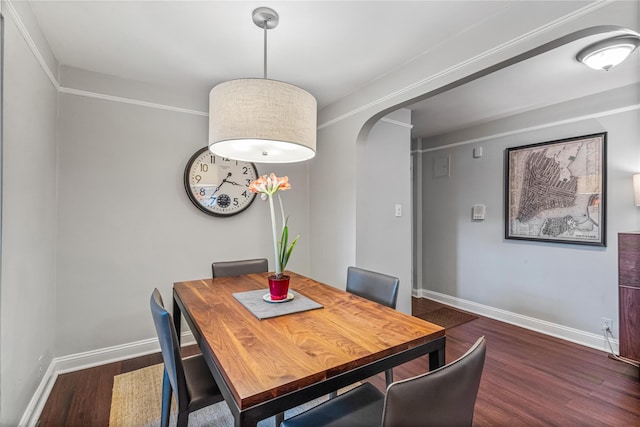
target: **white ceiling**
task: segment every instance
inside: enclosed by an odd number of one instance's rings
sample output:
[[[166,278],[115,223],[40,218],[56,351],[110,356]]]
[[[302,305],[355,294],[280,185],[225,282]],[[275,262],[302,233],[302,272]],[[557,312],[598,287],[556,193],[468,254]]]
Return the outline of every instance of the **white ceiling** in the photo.
[[[469,1],[290,1],[269,2],[234,1],[30,1],[33,13],[60,64],[87,70],[169,87],[181,87],[208,92],[214,85],[227,80],[245,77],[261,77],[263,68],[263,31],[253,24],[251,14],[255,8],[265,6],[275,9],[280,16],[280,25],[268,33],[269,77],[299,85],[313,94],[322,108],[366,86],[475,26],[509,21],[510,25],[528,19],[523,7],[546,7],[545,2]],[[414,105],[414,137],[427,137],[568,99],[630,84],[639,80],[637,60],[606,73],[589,70],[573,59],[582,45],[576,42]]]

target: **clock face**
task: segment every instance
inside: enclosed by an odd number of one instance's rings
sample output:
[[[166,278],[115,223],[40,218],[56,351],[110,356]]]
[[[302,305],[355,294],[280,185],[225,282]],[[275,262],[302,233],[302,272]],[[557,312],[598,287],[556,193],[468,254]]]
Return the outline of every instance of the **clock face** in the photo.
[[[229,216],[237,214],[246,209],[254,200],[257,195],[249,190],[249,184],[258,177],[256,168],[253,163],[216,156],[208,150],[208,147],[204,147],[195,153],[187,163],[184,174],[184,183],[187,194],[195,206],[205,213],[216,216]]]

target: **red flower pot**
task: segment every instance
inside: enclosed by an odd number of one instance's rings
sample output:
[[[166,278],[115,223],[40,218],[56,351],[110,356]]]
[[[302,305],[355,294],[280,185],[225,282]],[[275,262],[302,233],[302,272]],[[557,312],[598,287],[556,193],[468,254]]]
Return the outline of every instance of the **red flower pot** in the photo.
[[[285,275],[278,277],[275,275],[268,276],[270,297],[273,301],[277,301],[286,299],[288,294],[290,277],[291,276]]]

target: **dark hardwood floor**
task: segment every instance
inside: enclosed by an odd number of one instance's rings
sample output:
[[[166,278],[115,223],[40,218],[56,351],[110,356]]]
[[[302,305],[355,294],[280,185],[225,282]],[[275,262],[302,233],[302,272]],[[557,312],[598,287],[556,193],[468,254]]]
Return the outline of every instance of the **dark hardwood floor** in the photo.
[[[475,320],[447,330],[447,363],[459,357],[482,335],[487,336],[488,350],[474,417],[474,426],[640,426],[640,385],[638,368],[610,359],[605,353],[480,316]],[[113,380],[115,375],[162,362],[159,353],[58,376],[55,384],[40,418],[39,426],[108,426]],[[395,380],[407,378],[425,372],[428,358],[424,357],[394,368]],[[414,299],[413,312],[418,314],[438,303]],[[369,381],[384,390],[384,375],[378,375]],[[193,354],[197,349],[193,347],[185,349],[185,354]]]

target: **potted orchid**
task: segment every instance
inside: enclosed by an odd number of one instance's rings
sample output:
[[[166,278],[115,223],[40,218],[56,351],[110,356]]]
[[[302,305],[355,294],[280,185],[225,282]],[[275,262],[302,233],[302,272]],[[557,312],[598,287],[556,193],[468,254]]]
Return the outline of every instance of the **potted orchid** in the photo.
[[[291,186],[288,181],[288,177],[277,177],[273,172],[269,175],[263,175],[251,183],[249,187],[252,192],[256,193],[260,193],[262,200],[268,200],[270,209],[275,259],[275,274],[269,277],[270,296],[272,301],[279,301],[286,300],[288,295],[289,280],[289,276],[283,274],[284,270],[292,252],[298,240],[299,236],[298,234],[289,245],[289,232],[287,224],[288,219],[285,215],[282,200],[279,194],[278,195],[281,217],[281,226],[280,239],[278,240],[277,226],[274,202],[274,196],[280,191],[290,190]]]

